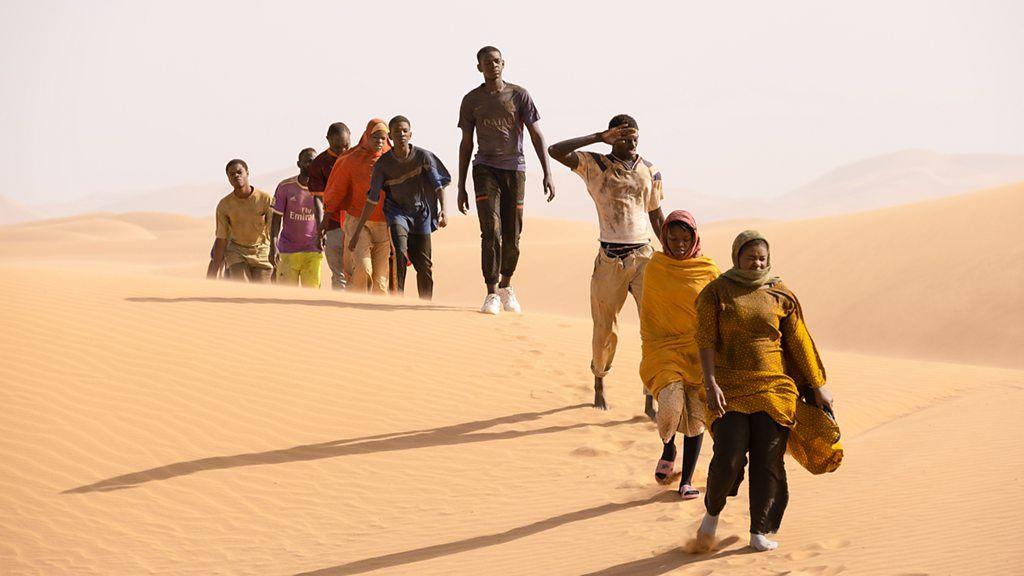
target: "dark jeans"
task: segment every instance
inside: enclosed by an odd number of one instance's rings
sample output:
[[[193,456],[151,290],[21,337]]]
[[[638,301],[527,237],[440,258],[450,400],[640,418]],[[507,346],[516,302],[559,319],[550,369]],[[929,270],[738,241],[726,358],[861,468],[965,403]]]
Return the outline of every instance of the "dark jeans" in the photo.
[[[229,267],[227,271],[227,277],[236,281],[247,281],[251,283],[269,283],[272,275],[273,269],[269,268],[263,268],[251,266],[244,262],[239,262]]]
[[[409,260],[415,268],[418,294],[421,299],[428,300],[432,299],[433,281],[432,275],[431,244],[431,235],[409,233],[405,228],[398,226],[391,226],[390,230],[395,253],[396,282],[398,293],[404,293],[405,281]]]
[[[788,487],[783,457],[785,453],[789,434],[789,429],[778,424],[764,412],[749,414],[728,412],[712,425],[714,445],[708,476],[705,504],[708,513],[717,516],[725,506],[727,496],[736,494],[748,453],[750,458],[749,477],[750,533],[766,534],[778,531],[788,500]]]
[[[490,285],[497,284],[500,276],[511,278],[515,271],[520,254],[519,243],[523,220],[523,206],[525,191],[525,172],[501,169],[479,164],[472,167],[477,209],[481,231],[481,259],[483,276],[486,284]]]

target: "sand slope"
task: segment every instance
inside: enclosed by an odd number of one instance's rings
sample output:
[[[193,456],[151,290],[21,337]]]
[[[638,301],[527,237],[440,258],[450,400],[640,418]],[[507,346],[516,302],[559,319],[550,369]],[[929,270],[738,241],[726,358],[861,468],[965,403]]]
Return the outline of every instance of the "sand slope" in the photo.
[[[680,503],[649,479],[659,445],[653,426],[637,416],[641,404],[635,378],[639,342],[633,332],[624,334],[618,368],[610,381],[612,410],[604,414],[581,405],[589,399],[587,320],[545,315],[485,317],[466,308],[320,295],[304,291],[167,278],[109,269],[55,272],[43,278],[30,268],[6,266],[0,286],[0,309],[10,328],[0,340],[3,417],[0,424],[0,510],[4,517],[0,546],[6,574],[362,574],[601,574],[968,573],[1024,560],[1010,538],[1021,517],[1020,463],[1005,465],[1024,405],[1024,372],[830,353],[825,358],[839,400],[849,456],[840,474],[818,479],[791,466],[793,500],[779,553],[756,557],[743,551],[745,496],[730,504],[722,529],[726,547],[716,555],[690,556],[679,549],[700,513],[698,502]],[[977,507],[997,507],[991,531],[964,531]],[[984,486],[983,494],[962,502],[949,494],[969,486]],[[708,451],[704,454],[696,480],[703,485]],[[950,474],[950,454],[964,457]],[[953,535],[964,539],[955,548],[944,541]]]
[[[701,513],[700,502],[681,502],[651,479],[660,444],[653,426],[640,417],[637,326],[624,321],[615,370],[609,378],[610,412],[591,410],[587,290],[597,228],[589,223],[528,220],[518,284],[528,314],[486,317],[479,314],[478,244],[474,218],[458,218],[435,239],[439,299],[433,304],[200,280],[213,234],[211,221],[159,214],[104,214],[0,228],[0,404],[0,574],[817,574],[989,574],[1024,564],[1015,536],[1024,525],[1024,476],[1016,445],[1024,401],[1024,375],[1012,344],[1021,342],[1021,250],[1010,242],[1024,189],[1014,186],[906,207],[799,222],[757,222],[773,241],[777,268],[800,295],[823,351],[845,436],[847,459],[838,474],[815,478],[790,463],[791,501],[778,552],[755,556],[746,550],[746,495],[726,508],[719,552],[694,556],[682,551]],[[723,261],[740,221],[705,228],[707,252]],[[695,481],[703,487],[712,442],[707,440]]]
[[[802,300],[816,338],[826,347],[866,353],[1024,368],[1024,357],[1017,351],[1024,338],[1024,266],[1024,246],[1004,240],[1017,234],[1018,214],[1024,213],[1024,183],[911,205],[800,221],[729,221],[709,224],[702,229],[704,251],[728,268],[731,242],[737,232],[751,226],[762,230],[772,242],[775,268]],[[59,261],[62,266],[85,267],[99,261],[191,278],[203,275],[212,242],[212,221],[171,214],[131,213],[90,215],[0,228],[0,259],[26,262]],[[515,284],[527,311],[589,318],[589,279],[596,251],[597,223],[528,219],[524,228],[521,262]],[[483,296],[479,268],[479,235],[475,213],[453,216],[451,226],[434,237],[436,293],[440,299],[477,307]],[[629,301],[621,320],[627,324],[636,322],[636,311]],[[666,212],[686,204],[666,203]]]
[[[702,229],[703,249],[725,269],[730,265],[731,241],[740,230],[750,226],[760,229],[772,242],[775,269],[801,298],[815,337],[825,346],[869,353],[1024,367],[1024,355],[1018,353],[1024,330],[1024,245],[1006,240],[1017,235],[1019,214],[1024,213],[1024,183],[955,197],[861,213],[798,221],[716,222]],[[530,310],[589,317],[589,278],[596,252],[597,224],[531,220],[525,225],[522,263],[516,285]],[[456,285],[446,279],[465,277],[465,266],[479,258],[479,244],[464,221],[463,241],[458,242],[439,236],[435,244],[440,293],[466,303],[479,297],[479,285],[472,281]],[[624,322],[635,321],[635,310],[628,302]],[[666,204],[665,211],[686,207],[686,203]]]

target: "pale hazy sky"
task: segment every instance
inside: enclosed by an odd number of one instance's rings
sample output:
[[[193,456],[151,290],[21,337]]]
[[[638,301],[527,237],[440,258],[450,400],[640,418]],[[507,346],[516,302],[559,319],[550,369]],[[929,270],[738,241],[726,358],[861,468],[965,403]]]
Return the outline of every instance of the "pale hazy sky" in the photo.
[[[781,194],[838,165],[898,149],[1024,154],[1024,1],[678,2],[519,1],[515,2],[298,1],[292,2],[3,1],[0,5],[0,116],[0,193],[28,205],[71,204],[86,196],[223,180],[223,164],[233,156],[247,159],[255,175],[290,166],[301,147],[323,148],[326,125],[345,120],[357,134],[371,116],[407,115],[413,122],[415,143],[438,152],[454,170],[459,132],[455,126],[461,96],[482,81],[474,66],[475,50],[488,43],[503,49],[507,80],[527,87],[537,103],[548,142],[599,130],[614,113],[631,113],[641,123],[641,153],[661,166],[668,187],[732,196]]]

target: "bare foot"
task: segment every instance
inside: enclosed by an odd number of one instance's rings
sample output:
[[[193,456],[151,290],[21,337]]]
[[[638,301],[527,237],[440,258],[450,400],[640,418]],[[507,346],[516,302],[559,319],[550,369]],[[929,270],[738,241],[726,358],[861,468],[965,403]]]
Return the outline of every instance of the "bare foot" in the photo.
[[[644,412],[652,422],[656,422],[657,412],[654,403],[653,397],[645,394],[645,407]]]
[[[594,408],[602,410],[607,410],[608,408],[603,391],[603,379],[599,377],[595,377],[594,388],[595,393],[594,400]]]

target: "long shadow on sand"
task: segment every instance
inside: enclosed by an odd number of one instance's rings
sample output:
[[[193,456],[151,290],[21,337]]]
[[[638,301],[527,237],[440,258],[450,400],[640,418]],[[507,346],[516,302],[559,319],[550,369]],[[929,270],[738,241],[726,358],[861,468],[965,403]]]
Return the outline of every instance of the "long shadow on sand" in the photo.
[[[751,548],[742,548],[714,553],[695,554],[687,552],[681,548],[676,548],[657,555],[612,566],[598,571],[585,574],[582,576],[658,576],[669,573],[684,566],[701,562],[733,556],[757,553]],[[718,542],[716,547],[720,549],[730,546],[740,540],[737,536],[730,536]]]
[[[130,488],[149,482],[164,480],[203,471],[258,465],[276,464],[375,453],[519,438],[542,434],[548,434],[588,427],[608,427],[645,422],[646,418],[640,415],[630,419],[595,423],[582,422],[568,425],[550,426],[535,429],[479,433],[475,431],[499,425],[520,423],[536,420],[548,415],[590,407],[590,404],[577,404],[538,412],[528,412],[430,429],[383,434],[287,448],[269,451],[212,457],[176,463],[111,478],[63,491],[62,494],[74,494]]]
[[[341,576],[359,574],[385,568],[390,568],[506,543],[530,536],[571,523],[588,520],[609,514],[651,504],[676,502],[679,498],[673,491],[657,493],[646,498],[620,503],[610,503],[563,514],[501,532],[368,558],[300,574],[297,576]],[[655,557],[620,565],[595,573],[600,575],[637,574],[657,575],[690,563],[721,556],[693,555],[678,550],[674,550]],[[721,545],[729,545],[736,537],[722,541]]]
[[[303,299],[241,297],[184,297],[172,298],[150,297],[127,297],[125,301],[140,303],[182,303],[195,302],[241,304],[276,304],[339,308],[378,311],[420,310],[425,311],[467,311],[471,309],[451,306],[443,306],[424,304],[403,304],[360,302],[351,302],[338,300],[320,299],[313,300]]]

